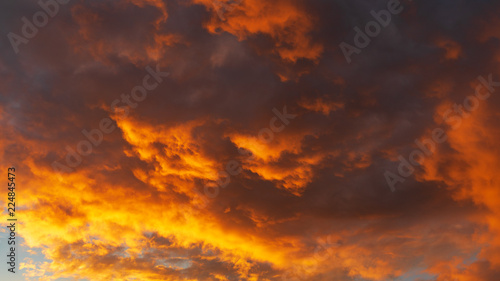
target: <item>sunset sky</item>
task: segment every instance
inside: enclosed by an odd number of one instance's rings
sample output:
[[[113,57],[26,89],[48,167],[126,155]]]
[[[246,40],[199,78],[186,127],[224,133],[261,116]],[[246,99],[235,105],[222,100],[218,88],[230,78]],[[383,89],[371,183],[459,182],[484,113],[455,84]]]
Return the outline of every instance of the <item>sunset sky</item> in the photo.
[[[489,0],[61,0],[14,0],[0,2],[0,166],[3,190],[0,194],[0,281],[58,281],[132,281],[187,280],[196,281],[499,281],[500,273],[500,1]],[[16,274],[8,271],[9,238],[7,168],[16,167]]]

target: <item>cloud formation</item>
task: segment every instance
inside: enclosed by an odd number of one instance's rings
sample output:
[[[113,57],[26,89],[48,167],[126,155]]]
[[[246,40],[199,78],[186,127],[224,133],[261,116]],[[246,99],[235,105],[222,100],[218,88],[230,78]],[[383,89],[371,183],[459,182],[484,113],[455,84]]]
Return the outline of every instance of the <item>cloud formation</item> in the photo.
[[[6,34],[23,29],[22,17],[30,17],[41,7],[32,1],[1,2],[3,43],[0,47],[0,169],[16,166],[19,227],[24,249],[31,254],[20,261],[19,274],[26,280],[305,280],[428,280],[493,281],[500,272],[500,186],[498,172],[500,165],[498,110],[500,106],[499,67],[498,3],[491,1],[401,1],[405,7],[349,65],[338,44],[354,37],[354,28],[373,20],[370,11],[386,9],[388,1],[252,0],[216,2],[211,0],[173,1],[169,0],[81,1],[60,5],[58,13],[16,54]],[[436,146],[392,192],[383,174],[387,171],[398,172],[399,155],[408,155],[419,147],[414,141],[430,138],[435,128],[443,128],[448,140]],[[51,164],[66,157],[67,149],[87,137],[81,131],[96,129],[104,118],[116,128],[70,171],[56,171]],[[142,83],[148,66],[170,73],[138,106],[118,109],[109,105]],[[487,78],[491,74],[490,96],[471,110],[459,106],[478,89],[478,75]],[[0,196],[0,204],[6,205],[6,196]]]

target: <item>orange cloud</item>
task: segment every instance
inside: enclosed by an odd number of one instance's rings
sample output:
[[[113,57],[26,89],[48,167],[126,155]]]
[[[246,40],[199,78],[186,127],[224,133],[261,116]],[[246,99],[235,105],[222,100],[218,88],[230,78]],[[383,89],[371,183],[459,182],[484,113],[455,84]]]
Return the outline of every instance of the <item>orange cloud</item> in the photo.
[[[486,261],[494,268],[500,265],[500,210],[499,206],[500,190],[500,178],[498,172],[500,165],[500,151],[496,143],[500,135],[500,131],[493,120],[498,119],[498,113],[489,105],[490,100],[480,101],[478,109],[468,113],[467,117],[461,118],[460,125],[447,131],[449,145],[452,151],[446,151],[441,148],[424,163],[425,172],[419,176],[419,180],[444,182],[453,192],[455,200],[466,201],[470,200],[482,208],[487,208],[484,216],[474,218],[477,222],[488,226],[488,232],[481,232],[479,240],[486,245],[479,254],[480,261]],[[438,280],[488,280],[486,279],[476,279],[482,274],[474,271],[480,267],[477,263],[468,267],[462,264],[462,270],[456,265],[441,264],[436,266],[430,271],[443,274]],[[445,102],[443,106],[439,107],[438,112],[444,108],[449,108],[450,102]],[[437,119],[442,123],[442,119]]]
[[[315,24],[313,17],[306,12],[300,5],[293,1],[278,1],[270,2],[259,0],[245,0],[237,5],[231,5],[232,9],[224,13],[225,20],[221,20],[216,9],[215,1],[211,0],[193,0],[193,3],[205,5],[212,12],[212,16],[205,26],[211,33],[219,33],[223,31],[230,33],[236,36],[241,40],[257,35],[262,34],[271,37],[274,41],[274,51],[285,61],[295,62],[300,59],[318,60],[323,52],[323,46],[312,39],[310,32],[313,31]]]
[[[456,42],[452,40],[446,39],[441,38],[436,41],[437,46],[445,50],[445,59],[450,60],[455,60],[462,56],[462,47]]]
[[[313,100],[306,100],[302,101],[299,105],[311,111],[323,113],[321,114],[328,116],[330,112],[331,112],[344,108],[345,104],[340,102],[327,101],[323,100],[320,98]]]
[[[111,7],[101,4],[95,3],[91,5],[78,4],[72,7],[72,12],[73,18],[78,26],[78,33],[70,38],[70,42],[74,46],[75,52],[82,54],[89,54],[97,61],[108,64],[110,59],[115,56],[129,61],[137,65],[143,66],[150,61],[156,61],[164,56],[165,48],[183,42],[182,37],[177,34],[172,34],[164,33],[162,29],[168,17],[167,9],[163,1],[149,0],[130,0],[129,3],[116,2]],[[148,17],[136,23],[137,27],[134,31],[121,26],[116,30],[107,32],[104,28],[112,28],[106,23],[112,20],[114,25],[122,25],[126,26],[130,24],[119,17],[110,19],[106,14],[108,9],[113,9],[113,13],[126,17],[128,16],[130,5],[131,4],[143,9],[149,5],[155,7],[160,11],[161,15],[152,22]],[[130,42],[131,37],[135,39]]]

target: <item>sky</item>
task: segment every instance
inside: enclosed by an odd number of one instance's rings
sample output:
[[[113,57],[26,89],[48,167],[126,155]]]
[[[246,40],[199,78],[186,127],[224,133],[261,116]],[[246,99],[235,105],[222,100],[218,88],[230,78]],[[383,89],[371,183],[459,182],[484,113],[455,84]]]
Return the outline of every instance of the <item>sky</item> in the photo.
[[[0,280],[67,281],[135,280],[266,281],[496,281],[500,275],[500,85],[500,2],[488,0],[274,0],[39,0],[0,1],[0,167],[4,189],[0,194]],[[9,202],[8,184],[15,182],[15,273],[8,272]],[[9,180],[9,168],[14,168],[15,180]]]

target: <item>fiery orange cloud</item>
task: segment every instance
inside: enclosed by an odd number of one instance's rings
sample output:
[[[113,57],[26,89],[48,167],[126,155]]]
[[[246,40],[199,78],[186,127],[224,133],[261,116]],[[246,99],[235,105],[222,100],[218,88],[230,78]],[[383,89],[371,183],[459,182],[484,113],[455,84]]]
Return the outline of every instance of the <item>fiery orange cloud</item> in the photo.
[[[492,121],[498,118],[498,113],[492,110],[488,100],[479,102],[477,109],[469,113],[464,117],[453,121],[452,127],[447,131],[449,145],[453,152],[444,152],[442,148],[438,149],[435,155],[424,162],[425,172],[420,175],[421,180],[432,181],[443,181],[452,191],[456,200],[465,201],[469,200],[487,210],[483,216],[473,218],[479,222],[488,226],[488,231],[480,233],[478,240],[486,245],[479,254],[480,261],[469,266],[456,262],[452,264],[443,263],[434,267],[431,271],[444,274],[438,280],[491,280],[485,277],[477,277],[482,275],[476,270],[483,270],[479,263],[487,261],[490,267],[494,267],[500,265],[500,257],[498,249],[500,249],[500,220],[500,210],[498,206],[500,195],[500,181],[497,170],[500,165],[499,159],[500,152],[495,144],[500,132]],[[438,110],[440,117],[445,108],[450,108],[452,102],[445,102]],[[437,122],[443,122],[443,118],[437,118]],[[472,93],[478,84],[473,84]]]
[[[200,247],[202,252],[219,250],[218,259],[233,264],[241,278],[259,278],[248,271],[254,266],[245,259],[271,263],[278,268],[284,268],[290,263],[286,253],[294,250],[287,245],[294,240],[270,243],[269,238],[259,237],[256,231],[228,230],[210,219],[212,215],[177,199],[180,194],[186,194],[194,199],[195,179],[212,180],[217,163],[199,154],[189,132],[197,126],[202,125],[204,121],[197,121],[170,128],[155,127],[129,119],[117,121],[133,151],[123,153],[154,165],[148,172],[137,170],[133,174],[148,187],[140,190],[131,186],[115,184],[98,175],[91,176],[92,171],[83,169],[77,173],[60,174],[47,167],[39,167],[30,159],[26,159],[22,165],[28,177],[21,181],[24,210],[19,213],[22,219],[23,236],[29,248],[41,248],[44,256],[54,262],[50,264],[36,264],[32,260],[22,264],[23,268],[30,269],[27,277],[49,280],[64,277],[92,278],[92,280],[108,280],[116,278],[139,278],[143,280],[176,280],[180,277],[164,277],[169,275],[176,276],[175,268],[158,266],[157,260],[144,261],[139,257],[146,254],[148,249],[168,252],[170,248],[177,247],[187,250]],[[148,232],[170,239],[173,244],[164,248],[152,247]],[[42,153],[34,142],[22,142],[35,155]],[[40,220],[39,213],[45,213],[44,219]],[[163,144],[163,150],[158,150],[158,144]],[[172,159],[181,159],[173,164]],[[189,261],[194,257],[185,257]],[[108,269],[115,268],[116,272]]]
[[[302,9],[299,4],[292,1],[279,1],[269,2],[258,0],[246,0],[236,5],[231,5],[232,9],[224,14],[225,20],[221,20],[217,15],[215,1],[211,0],[193,0],[193,3],[205,5],[209,10],[213,11],[211,19],[207,22],[205,27],[212,33],[218,33],[222,31],[228,32],[236,36],[241,40],[260,34],[270,36],[275,42],[275,52],[284,60],[295,62],[300,59],[318,60],[323,51],[323,46],[313,40],[309,34],[313,29],[315,24],[313,18]]]

